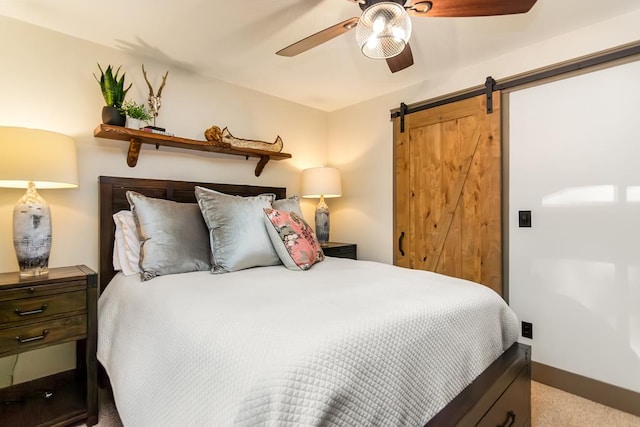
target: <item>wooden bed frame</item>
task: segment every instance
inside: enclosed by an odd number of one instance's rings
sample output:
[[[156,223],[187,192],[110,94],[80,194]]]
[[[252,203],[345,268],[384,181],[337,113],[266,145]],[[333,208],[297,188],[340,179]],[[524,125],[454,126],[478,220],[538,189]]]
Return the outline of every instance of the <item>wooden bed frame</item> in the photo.
[[[485,371],[427,423],[427,427],[446,426],[531,426],[530,416],[531,412],[530,395],[531,369],[530,347],[516,342],[488,367]],[[128,190],[136,191],[147,196],[182,202],[196,203],[194,192],[195,185],[234,195],[252,196],[264,193],[275,193],[277,198],[286,198],[286,188],[243,185],[219,184],[135,178],[106,177],[100,176],[99,183],[99,288],[102,293],[115,274],[112,262],[113,247],[115,227],[112,216],[117,211],[130,209],[125,195]]]

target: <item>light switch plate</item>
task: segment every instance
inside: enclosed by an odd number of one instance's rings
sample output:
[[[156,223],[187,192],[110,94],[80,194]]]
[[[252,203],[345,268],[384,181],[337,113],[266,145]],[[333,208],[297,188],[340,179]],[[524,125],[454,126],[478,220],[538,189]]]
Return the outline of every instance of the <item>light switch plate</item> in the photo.
[[[531,211],[519,211],[518,214],[519,223],[519,227],[531,227]]]

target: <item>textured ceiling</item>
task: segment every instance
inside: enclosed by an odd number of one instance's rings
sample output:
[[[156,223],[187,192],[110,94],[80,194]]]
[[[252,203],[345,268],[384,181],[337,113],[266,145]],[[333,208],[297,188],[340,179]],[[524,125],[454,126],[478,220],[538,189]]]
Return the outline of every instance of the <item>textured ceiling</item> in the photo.
[[[292,58],[276,56],[276,51],[300,39],[348,18],[361,15],[359,6],[346,0],[247,0],[241,1],[201,0],[110,0],[107,4],[84,0],[0,0],[0,14],[23,21],[143,56],[151,56],[174,67],[181,67],[215,78],[326,111],[332,111],[386,93],[413,85],[452,69],[563,33],[640,8],[639,0],[609,0],[605,3],[592,0],[538,0],[529,13],[521,15],[471,18],[412,18],[413,32],[410,41],[415,62],[412,67],[394,74],[390,73],[384,61],[367,59],[360,53],[355,41],[355,31],[351,31],[318,47]],[[115,20],[110,12],[122,11]]]

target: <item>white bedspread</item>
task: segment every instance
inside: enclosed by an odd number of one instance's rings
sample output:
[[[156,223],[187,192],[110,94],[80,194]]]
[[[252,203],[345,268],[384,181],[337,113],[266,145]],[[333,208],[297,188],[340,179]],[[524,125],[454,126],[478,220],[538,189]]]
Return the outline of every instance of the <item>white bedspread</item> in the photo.
[[[517,339],[517,317],[497,294],[481,285],[428,272],[405,269],[379,263],[329,258],[305,272],[290,271],[282,266],[264,267],[219,275],[201,272],[159,277],[143,283],[136,277],[116,276],[100,298],[98,358],[108,372],[114,392],[117,409],[125,426],[219,426],[242,425],[422,426]]]

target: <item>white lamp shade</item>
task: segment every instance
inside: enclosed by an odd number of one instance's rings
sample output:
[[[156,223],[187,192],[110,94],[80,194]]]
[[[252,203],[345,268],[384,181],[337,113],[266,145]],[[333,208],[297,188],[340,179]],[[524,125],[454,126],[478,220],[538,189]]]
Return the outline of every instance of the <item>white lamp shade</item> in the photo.
[[[11,188],[27,188],[30,181],[34,182],[36,188],[46,189],[59,188],[73,188],[78,186],[78,176],[76,150],[76,145],[74,139],[68,136],[50,131],[13,127],[0,127],[0,187]]]
[[[342,193],[340,173],[337,169],[330,167],[317,167],[315,168],[306,169],[302,171],[302,197],[309,198],[318,198],[322,196],[326,198],[341,197]]]

